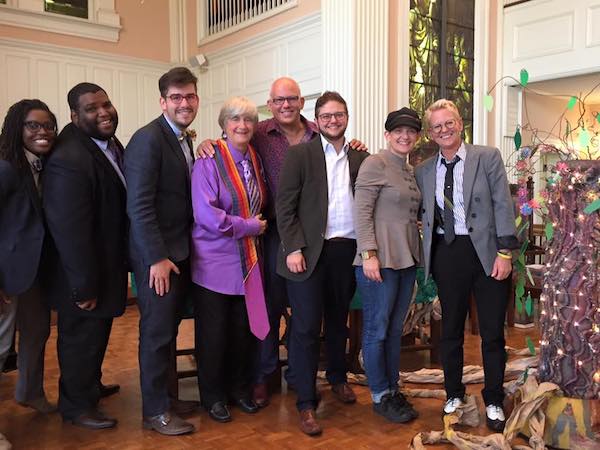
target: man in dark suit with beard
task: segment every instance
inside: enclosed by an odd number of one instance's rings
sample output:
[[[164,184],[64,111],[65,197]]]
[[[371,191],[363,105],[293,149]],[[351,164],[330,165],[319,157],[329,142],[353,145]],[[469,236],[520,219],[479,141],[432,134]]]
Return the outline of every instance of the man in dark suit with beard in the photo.
[[[141,386],[143,403],[143,426],[166,435],[178,435],[194,431],[194,426],[178,417],[177,413],[191,412],[192,402],[171,401],[168,392],[168,379],[173,343],[177,335],[177,312],[185,301],[190,287],[189,258],[189,246],[192,217],[190,174],[193,163],[191,139],[186,129],[195,118],[199,103],[196,86],[197,79],[187,68],[177,67],[162,75],[159,81],[160,103],[163,114],[136,132],[127,146],[125,165],[125,173],[128,185],[127,212],[131,222],[130,246],[131,258],[138,288],[138,306],[140,310],[140,333],[139,356]]]
[[[106,93],[100,86],[90,83],[79,83],[68,92],[68,100],[72,122],[64,127],[58,138],[54,151],[48,159],[43,176],[43,204],[54,249],[53,273],[48,277],[48,290],[53,306],[58,310],[58,354],[61,373],[59,385],[59,409],[64,419],[76,425],[93,429],[114,427],[117,421],[104,415],[97,407],[101,395],[101,367],[111,331],[113,318],[123,314],[127,295],[127,248],[126,185],[122,170],[123,148],[115,136],[118,120],[117,113]]]

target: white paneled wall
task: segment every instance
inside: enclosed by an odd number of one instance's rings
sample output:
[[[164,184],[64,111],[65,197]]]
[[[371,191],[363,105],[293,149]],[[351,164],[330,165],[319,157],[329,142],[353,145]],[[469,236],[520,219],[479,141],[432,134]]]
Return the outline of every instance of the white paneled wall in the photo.
[[[243,95],[248,97],[260,107],[266,105],[271,83],[280,76],[290,76],[300,84],[303,96],[307,99],[303,113],[309,120],[313,120],[314,100],[321,92],[321,39],[320,14],[315,14],[259,36],[246,43],[235,46],[222,51],[206,55],[209,62],[208,70],[200,74],[199,79],[200,111],[194,125],[199,139],[219,136],[221,131],[217,123],[218,114],[224,100],[233,95]]]
[[[526,68],[530,76],[530,82],[572,75],[595,72],[600,70],[600,0],[537,0],[513,6],[504,10],[504,49],[503,66],[505,75],[518,76],[521,68]]]
[[[56,114],[61,128],[70,121],[67,99],[67,92],[77,83],[85,81],[96,83],[106,90],[119,113],[119,124],[117,135],[123,143],[127,143],[132,134],[140,127],[160,114],[158,83],[158,78],[169,69],[169,65],[140,59],[129,58],[50,45],[7,39],[0,39],[0,115],[3,119],[9,106],[24,98],[38,98],[47,103],[52,111]]]

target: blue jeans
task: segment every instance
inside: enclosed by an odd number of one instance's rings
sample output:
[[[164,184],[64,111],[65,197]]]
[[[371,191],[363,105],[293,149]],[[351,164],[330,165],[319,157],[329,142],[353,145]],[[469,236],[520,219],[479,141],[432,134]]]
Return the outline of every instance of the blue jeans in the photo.
[[[411,301],[416,275],[416,266],[399,270],[389,269],[380,269],[383,282],[370,281],[364,274],[362,266],[357,266],[355,270],[358,287],[363,307],[363,337],[362,344],[364,364],[373,401],[378,403],[386,393],[395,392],[398,386],[400,361],[401,340],[404,322]]]

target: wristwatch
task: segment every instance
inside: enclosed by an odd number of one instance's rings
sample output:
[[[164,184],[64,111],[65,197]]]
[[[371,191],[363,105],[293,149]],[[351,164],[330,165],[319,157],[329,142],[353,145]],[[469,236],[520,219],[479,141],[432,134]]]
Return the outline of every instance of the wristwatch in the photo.
[[[366,260],[372,257],[377,255],[377,254],[376,250],[369,250],[365,251],[362,251],[361,254],[361,258],[364,260]]]

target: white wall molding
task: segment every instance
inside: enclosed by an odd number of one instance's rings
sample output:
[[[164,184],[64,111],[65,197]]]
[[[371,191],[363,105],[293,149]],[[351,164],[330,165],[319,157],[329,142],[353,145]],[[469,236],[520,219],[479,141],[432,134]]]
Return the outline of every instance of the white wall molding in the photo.
[[[489,83],[489,34],[490,8],[488,0],[475,0],[474,52],[475,58],[474,64],[473,97],[473,144],[488,145],[488,119],[483,100],[486,94]]]
[[[386,147],[383,135],[384,125],[388,110],[389,42],[389,0],[375,0],[367,2],[359,0],[322,0],[323,58],[323,88],[338,91],[348,103],[349,113],[349,122],[346,134],[348,138],[357,138],[366,143],[372,153]]]
[[[174,63],[184,62],[187,57],[187,42],[186,37],[187,33],[185,3],[185,0],[169,0],[169,20],[170,42],[170,60]]]
[[[119,114],[119,124],[117,135],[125,144],[137,129],[160,114],[158,84],[158,78],[171,67],[168,64],[142,59],[88,51],[47,44],[43,44],[4,38],[0,38],[0,116],[3,118],[9,106],[24,98],[38,98],[47,103],[57,117],[61,127],[70,121],[70,112],[66,100],[67,92],[77,83],[87,81],[96,83],[107,91]]]
[[[303,113],[311,121],[313,117],[314,100],[321,92],[322,85],[321,70],[321,40],[320,13],[315,13],[271,31],[259,35],[250,40],[219,51],[205,54],[209,63],[208,70],[199,74],[200,111],[193,125],[197,129],[199,139],[219,136],[221,131],[217,123],[218,113],[224,100],[233,95],[243,95],[248,97],[259,106],[259,110],[263,113],[271,84],[277,77],[290,76],[299,82],[303,96],[307,99]]]
[[[28,28],[38,31],[43,31],[113,42],[118,42],[121,28],[120,23],[120,16],[116,13],[114,0],[89,0],[89,18],[87,19],[57,14],[44,11],[44,0],[30,0],[24,1],[8,0],[7,5],[0,5],[0,24]]]
[[[539,0],[513,6],[504,10],[504,31],[503,35],[504,45],[503,57],[504,75],[510,75],[517,78],[521,69],[526,68],[530,74],[529,81],[531,82],[582,74],[598,72],[598,62],[600,58],[600,0]]]

